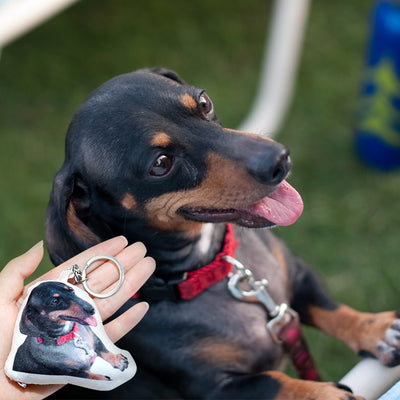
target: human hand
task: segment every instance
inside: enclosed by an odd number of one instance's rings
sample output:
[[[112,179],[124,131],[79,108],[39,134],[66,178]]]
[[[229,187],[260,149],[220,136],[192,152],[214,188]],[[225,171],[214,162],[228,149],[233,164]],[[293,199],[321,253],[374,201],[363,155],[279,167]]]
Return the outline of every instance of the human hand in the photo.
[[[10,261],[0,273],[0,338],[0,363],[1,367],[0,380],[0,398],[17,400],[22,399],[34,400],[42,399],[59,389],[62,385],[29,385],[24,389],[16,383],[9,380],[4,373],[4,365],[11,348],[13,332],[18,313],[30,285],[24,288],[23,281],[32,274],[39,264],[43,256],[43,241],[39,243],[24,254]],[[32,284],[39,280],[57,280],[62,271],[73,264],[78,264],[80,268],[93,256],[105,254],[116,257],[121,263],[125,270],[125,280],[119,291],[112,297],[105,299],[94,299],[103,320],[111,316],[138,290],[154,271],[155,263],[153,259],[145,256],[146,250],[142,243],[136,243],[126,247],[127,243],[125,237],[116,237],[93,247],[81,253],[43,275]],[[106,332],[110,339],[115,342],[127,333],[142,319],[148,308],[148,303],[140,302],[109,323],[105,325]],[[94,291],[101,292],[114,284],[118,279],[118,272],[112,264],[104,263],[89,272],[90,286]]]

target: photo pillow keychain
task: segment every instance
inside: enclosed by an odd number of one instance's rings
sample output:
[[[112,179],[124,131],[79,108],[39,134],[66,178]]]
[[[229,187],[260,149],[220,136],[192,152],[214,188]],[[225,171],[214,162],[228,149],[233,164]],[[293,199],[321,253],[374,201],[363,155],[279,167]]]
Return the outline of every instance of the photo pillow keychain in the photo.
[[[100,315],[93,300],[88,294],[100,298],[110,297],[118,291],[124,281],[124,271],[119,261],[112,257],[103,255],[94,257],[87,261],[82,272],[76,264],[60,274],[59,280],[49,281],[41,281],[32,286],[22,306],[15,326],[11,351],[5,364],[5,372],[8,377],[23,386],[30,384],[72,384],[96,390],[111,390],[132,378],[136,372],[136,365],[130,353],[115,346],[106,334]],[[119,281],[108,293],[96,293],[88,287],[86,276],[87,270],[92,263],[107,259],[119,269]],[[75,277],[75,282],[82,283],[85,291],[67,282],[70,277]]]

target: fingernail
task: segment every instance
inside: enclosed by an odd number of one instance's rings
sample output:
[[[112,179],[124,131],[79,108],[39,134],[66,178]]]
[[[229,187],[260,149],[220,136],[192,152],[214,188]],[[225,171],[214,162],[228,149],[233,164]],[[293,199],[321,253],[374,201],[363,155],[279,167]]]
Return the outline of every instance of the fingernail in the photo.
[[[128,241],[126,237],[122,235],[120,237],[124,239],[126,243],[125,247],[128,245]]]
[[[37,251],[38,249],[43,248],[43,240],[41,240],[25,253],[29,253]]]

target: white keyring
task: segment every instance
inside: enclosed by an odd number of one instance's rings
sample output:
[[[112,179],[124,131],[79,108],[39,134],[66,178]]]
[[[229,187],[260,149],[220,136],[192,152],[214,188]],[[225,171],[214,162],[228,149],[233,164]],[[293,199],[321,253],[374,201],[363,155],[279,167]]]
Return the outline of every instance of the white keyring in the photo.
[[[104,255],[98,255],[100,256],[95,256],[88,260],[85,265],[83,269],[81,278],[81,282],[84,288],[88,293],[94,297],[101,298],[106,298],[110,297],[116,293],[121,287],[123,283],[124,279],[124,270],[120,262],[115,258],[110,256]],[[100,260],[107,260],[114,264],[118,268],[119,272],[119,279],[116,285],[109,291],[105,293],[100,293],[96,292],[89,288],[87,281],[86,274],[87,270],[91,264]]]

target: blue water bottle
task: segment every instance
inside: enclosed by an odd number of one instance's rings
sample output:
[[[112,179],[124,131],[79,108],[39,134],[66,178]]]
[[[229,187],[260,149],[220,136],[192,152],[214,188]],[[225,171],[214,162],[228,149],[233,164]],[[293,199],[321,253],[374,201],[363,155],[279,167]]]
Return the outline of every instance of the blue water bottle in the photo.
[[[390,171],[400,168],[400,0],[381,0],[376,2],[372,15],[370,40],[367,49],[364,77],[361,89],[355,137],[355,146],[357,154],[366,164],[377,169]]]

